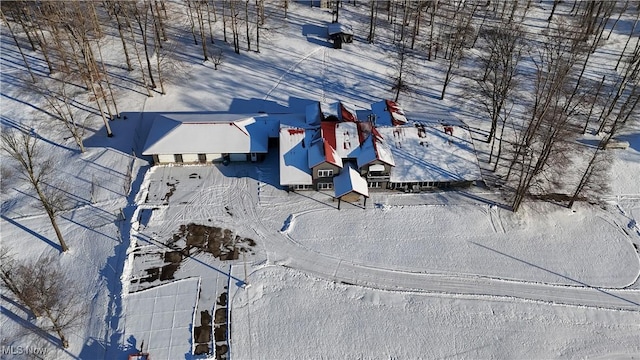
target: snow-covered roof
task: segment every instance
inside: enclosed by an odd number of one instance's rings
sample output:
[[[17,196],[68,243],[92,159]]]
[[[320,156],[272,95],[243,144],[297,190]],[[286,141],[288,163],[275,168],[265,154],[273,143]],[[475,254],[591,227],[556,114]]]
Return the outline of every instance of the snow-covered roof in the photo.
[[[323,118],[323,113],[321,108],[321,104],[322,103],[318,102],[313,104],[308,105],[305,110],[306,120],[306,124],[312,125],[319,126],[324,117]]]
[[[362,144],[357,160],[357,164],[359,168],[375,161],[378,160],[394,167],[395,163],[390,148],[382,138],[372,133]]]
[[[360,151],[360,139],[357,122],[324,122],[321,124],[322,136],[329,145],[334,149],[340,158],[357,158]]]
[[[355,192],[366,197],[369,197],[367,182],[353,166],[350,162],[339,174],[333,178],[335,197],[339,198],[351,192]]]
[[[312,181],[311,170],[309,166],[307,151],[313,137],[313,130],[305,130],[304,128],[285,126],[281,126],[279,138],[279,148],[280,154],[279,159],[280,185],[311,185]]]
[[[353,31],[351,26],[339,23],[331,23],[327,25],[327,30],[329,35],[337,34],[342,33],[346,34],[353,35]]]
[[[218,153],[266,153],[268,149],[268,137],[272,123],[261,119],[264,115],[219,114],[193,113],[182,113],[178,114],[164,114],[156,116],[149,132],[142,155],[167,154],[195,154]]]
[[[465,127],[453,126],[453,136],[445,134],[443,125],[436,126],[408,127],[386,127],[377,129],[383,135],[390,147],[395,164],[390,173],[390,182],[419,182],[438,181],[442,182],[457,181],[469,181],[482,179],[481,173],[469,131]]]
[[[405,115],[404,111],[399,104],[393,101],[389,100],[382,100],[371,105],[372,112],[376,117],[376,121],[375,119],[376,126],[394,126],[406,124],[408,120]]]
[[[356,109],[353,105],[338,101],[333,103],[319,102],[320,110],[323,114],[325,119],[326,118],[331,116],[335,116],[339,121],[349,121],[353,122],[358,121],[357,116]]]
[[[325,162],[332,164],[341,168],[343,167],[342,159],[338,155],[335,149],[331,147],[325,139],[319,138],[314,141],[308,150],[308,161],[309,167],[313,167]]]

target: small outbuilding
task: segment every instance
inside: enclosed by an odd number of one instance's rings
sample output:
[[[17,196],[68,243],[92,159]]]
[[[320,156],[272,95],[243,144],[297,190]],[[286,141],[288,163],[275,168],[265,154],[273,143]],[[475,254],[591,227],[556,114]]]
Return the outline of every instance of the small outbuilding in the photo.
[[[353,43],[353,31],[351,26],[338,23],[330,23],[327,27],[329,39],[333,42],[335,49],[342,49],[342,43]]]

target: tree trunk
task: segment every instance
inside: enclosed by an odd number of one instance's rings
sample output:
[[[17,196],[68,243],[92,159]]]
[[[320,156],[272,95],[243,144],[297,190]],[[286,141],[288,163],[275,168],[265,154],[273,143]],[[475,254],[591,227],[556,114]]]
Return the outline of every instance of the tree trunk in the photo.
[[[188,17],[190,22],[190,27],[193,38],[195,45],[199,45],[198,44],[195,32],[195,23],[193,17],[193,12],[191,6],[191,0],[186,0]]]
[[[212,44],[216,43],[214,41],[211,19],[209,6],[209,1],[205,1],[207,15],[207,19],[209,31],[210,38],[211,44]]]
[[[228,43],[227,34],[227,32],[226,27],[227,29],[226,20],[226,8],[225,6],[226,0],[222,0],[222,11],[223,29],[223,39],[225,43]]]
[[[370,21],[369,34],[367,38],[367,39],[370,44],[373,43],[375,32],[375,16],[374,18],[375,13],[375,9],[377,5],[377,4],[376,0],[370,0]]]
[[[154,43],[156,47],[162,48],[163,46],[161,41],[155,41],[155,39],[160,39],[160,30],[158,24],[156,13],[154,10],[153,5],[153,0],[149,0],[149,12],[151,15],[155,34]],[[156,51],[157,53],[157,48]]]
[[[59,243],[61,247],[61,252],[65,252],[69,250],[69,248],[65,241],[58,225],[57,222],[55,214],[49,209],[46,210],[46,211],[51,223],[52,227],[53,227],[57,237]]]
[[[203,55],[204,61],[207,61],[208,59],[207,44],[205,31],[204,26],[204,17],[202,13],[201,3],[194,3],[194,9],[196,13],[196,17],[198,24],[200,37],[201,39],[201,43],[203,51]]]
[[[26,18],[26,15],[22,9],[21,9],[19,13],[14,14],[14,19],[18,21],[18,22],[21,26],[31,46],[32,50],[32,51],[36,51],[36,47],[28,28],[25,23],[23,17],[22,19],[23,14]]]
[[[0,14],[2,18],[2,19],[6,24],[11,36],[15,43],[27,69],[33,83],[36,83],[36,79],[28,62],[15,35],[12,29],[3,12],[0,9]]]
[[[115,111],[115,116],[116,118],[120,118],[120,114],[117,107],[117,102],[113,92],[110,80],[109,75],[106,69],[101,51],[101,47],[98,41],[96,41],[97,46],[100,59],[101,66],[105,79],[107,83],[107,87],[109,91],[114,107]]]
[[[144,87],[147,92],[148,97],[152,97],[153,95],[147,83],[145,70],[141,58],[140,53],[137,46],[137,40],[136,42],[135,32],[131,23],[128,16],[129,12],[127,11],[125,14],[125,22],[127,25],[131,35],[132,41],[134,46],[134,50],[137,58],[141,73],[142,77],[142,82]]]
[[[160,84],[161,94],[164,95],[166,94],[163,79],[161,73],[161,59],[160,48],[157,48],[156,55],[156,62],[158,74],[158,79]],[[156,38],[154,42],[160,42],[160,38]],[[204,45],[207,42],[203,42]]]
[[[248,14],[249,0],[245,0],[245,17],[246,33],[247,47],[247,51],[251,51],[251,45],[249,27],[249,16]]]
[[[122,29],[122,25],[119,14],[118,13],[120,9],[115,9],[115,5],[113,10],[116,19],[118,32],[122,43],[124,53],[127,65],[127,69],[128,71],[132,71],[133,69],[130,58],[127,48],[125,38]]]
[[[582,133],[586,134],[590,119],[593,113],[593,111],[594,107],[597,102],[599,97],[600,91],[605,82],[606,76],[603,76],[602,80],[599,84],[594,98],[591,104],[590,110],[585,122],[585,124]]]
[[[152,68],[149,55],[148,45],[147,24],[148,23],[146,14],[147,10],[145,5],[144,27],[142,23],[142,16],[138,13],[136,17],[142,36],[148,72],[150,78],[151,84],[151,88],[155,90],[156,86],[152,72]]]
[[[167,41],[167,37],[164,24],[162,17],[160,13],[160,8],[158,7],[157,0],[154,0],[156,5],[155,10],[156,8],[156,17],[158,24],[162,37],[162,41]],[[162,3],[162,6],[164,6],[164,3]],[[166,9],[165,11],[165,17],[166,15]]]

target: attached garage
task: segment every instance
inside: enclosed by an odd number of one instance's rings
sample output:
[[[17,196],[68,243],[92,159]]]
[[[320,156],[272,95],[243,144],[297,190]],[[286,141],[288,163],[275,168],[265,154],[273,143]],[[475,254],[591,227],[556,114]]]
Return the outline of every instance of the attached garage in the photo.
[[[175,157],[173,154],[169,155],[163,154],[159,154],[156,156],[158,160],[154,159],[155,162],[160,163],[174,163],[175,161]]]
[[[263,159],[268,150],[268,140],[272,121],[261,119],[267,115],[261,114],[254,115],[190,113],[161,114],[155,118],[148,135],[142,155],[152,155],[155,164],[175,163],[205,163],[220,162],[226,159],[235,162],[256,161]]]
[[[194,163],[199,162],[198,154],[182,154],[182,158],[184,163]]]

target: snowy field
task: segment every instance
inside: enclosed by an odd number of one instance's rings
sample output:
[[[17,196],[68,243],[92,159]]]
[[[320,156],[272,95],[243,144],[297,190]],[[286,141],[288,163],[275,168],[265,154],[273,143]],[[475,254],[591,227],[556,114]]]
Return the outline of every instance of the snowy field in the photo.
[[[21,259],[52,255],[77,282],[87,300],[88,315],[69,335],[70,349],[57,351],[55,339],[22,331],[31,325],[27,312],[2,298],[2,345],[42,345],[51,349],[48,359],[123,359],[144,341],[152,359],[191,358],[196,345],[194,327],[201,326],[201,311],[231,313],[220,322],[230,326],[226,341],[207,340],[210,346],[229,345],[230,359],[359,358],[637,358],[640,354],[640,262],[636,248],[640,245],[640,124],[633,122],[622,137],[632,145],[626,150],[614,150],[610,193],[604,206],[577,204],[572,211],[549,203],[529,202],[516,214],[502,208],[500,193],[490,189],[421,194],[373,193],[365,208],[343,204],[341,211],[328,193],[310,192],[287,193],[278,188],[278,162],[273,153],[260,165],[150,167],[139,155],[154,112],[213,111],[240,113],[302,111],[309,101],[347,101],[361,107],[391,96],[392,49],[385,39],[371,45],[359,38],[339,51],[308,30],[321,28],[332,19],[329,11],[290,2],[288,26],[265,30],[260,53],[246,52],[236,56],[225,46],[225,59],[217,71],[210,62],[201,63],[200,48],[189,43],[187,26],[174,41],[185,50],[167,80],[167,94],[152,97],[127,89],[132,85],[124,80],[117,89],[121,109],[128,118],[110,123],[116,136],[108,139],[97,114],[89,123],[85,154],[78,153],[72,140],[39,121],[44,101],[21,85],[24,68],[12,42],[3,35],[1,44],[2,88],[2,126],[33,129],[56,160],[74,207],[60,215],[60,224],[71,249],[61,256],[49,223],[25,185],[3,177],[2,192],[1,241]],[[167,241],[189,223],[226,228],[234,236],[255,240],[255,246],[235,260],[221,260],[206,252],[190,254],[167,280],[155,279],[146,270],[166,266]],[[455,80],[443,102],[434,100],[441,88],[442,62],[426,62],[415,80],[421,90],[400,99],[406,112],[428,114],[433,107],[449,110],[473,128],[488,129],[487,119],[454,96],[463,92]],[[111,37],[104,53],[111,72],[126,78],[117,37]],[[594,56],[603,61],[623,45],[624,34],[615,33]],[[367,5],[345,5],[340,17],[363,24]],[[37,53],[26,51],[37,74],[46,75],[46,66]],[[533,15],[541,19],[552,3],[535,4]],[[168,12],[184,13],[184,4],[169,2]],[[488,146],[482,141],[473,141],[478,153],[487,154]],[[366,35],[365,24],[353,30]]]
[[[248,359],[301,358],[334,359],[417,359],[494,358],[517,359],[547,358],[610,358],[629,359],[636,358],[640,350],[638,339],[640,313],[602,310],[592,308],[563,306],[485,297],[437,295],[382,291],[350,286],[313,278],[293,270],[279,267],[264,267],[254,272],[251,277],[253,285],[247,289],[237,289],[231,316],[233,334],[231,346],[233,358]]]

